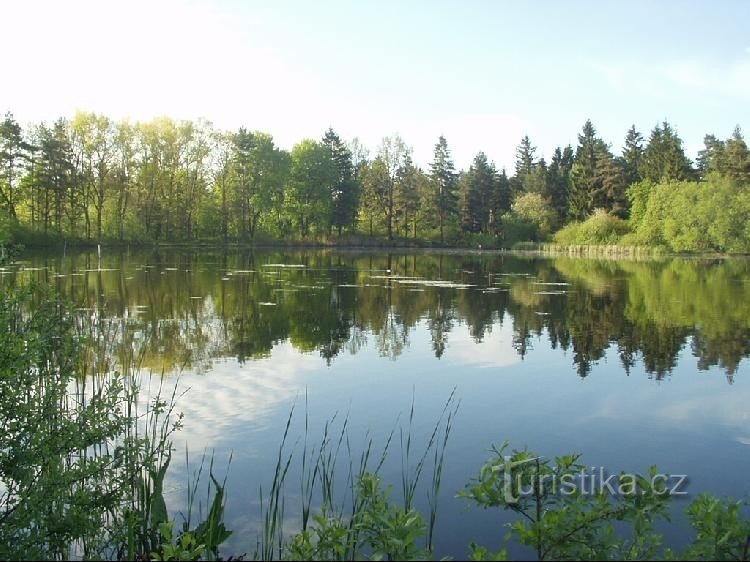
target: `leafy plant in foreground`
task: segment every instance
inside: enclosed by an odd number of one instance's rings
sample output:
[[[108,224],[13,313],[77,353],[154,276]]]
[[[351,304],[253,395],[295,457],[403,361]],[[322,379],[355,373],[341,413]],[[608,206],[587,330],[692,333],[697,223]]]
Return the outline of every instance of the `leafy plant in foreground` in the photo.
[[[593,480],[586,481],[586,466],[579,462],[580,455],[567,455],[545,460],[526,449],[509,451],[507,444],[492,448],[492,457],[460,495],[485,508],[497,507],[516,513],[521,517],[509,525],[510,531],[505,538],[532,548],[539,560],[629,560],[676,559],[676,552],[662,547],[661,535],[654,530],[657,521],[669,521],[669,509],[672,492],[667,488],[665,478],[658,477],[656,467],[651,467],[647,475],[621,473],[612,477],[609,485],[595,484]],[[742,515],[742,502],[723,500],[703,494],[690,504],[686,512],[697,536],[680,557],[689,560],[747,560],[750,547],[750,521]],[[492,554],[484,547],[472,543],[471,557],[478,560],[501,559],[505,552]]]

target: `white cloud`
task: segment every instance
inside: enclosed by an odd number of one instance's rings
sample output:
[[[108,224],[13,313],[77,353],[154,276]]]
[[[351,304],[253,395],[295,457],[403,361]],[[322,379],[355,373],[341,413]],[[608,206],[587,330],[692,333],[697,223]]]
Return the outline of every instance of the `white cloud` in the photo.
[[[497,323],[493,324],[493,331],[486,334],[481,342],[476,342],[471,336],[466,326],[455,329],[450,333],[445,357],[450,361],[464,365],[473,365],[481,367],[494,368],[510,366],[521,362],[521,358],[512,344],[513,338],[512,322],[506,322],[501,325]]]
[[[234,359],[216,360],[208,375],[186,373],[181,376],[179,383],[180,392],[189,389],[178,401],[177,410],[184,413],[184,428],[175,438],[176,450],[184,450],[183,442],[190,444],[191,451],[200,451],[208,447],[221,447],[222,443],[231,442],[236,433],[254,425],[262,427],[264,418],[270,415],[287,403],[291,406],[296,396],[304,393],[305,383],[303,375],[322,367],[323,363],[317,354],[306,354],[294,349],[291,343],[285,342],[274,347],[270,357],[248,361],[240,366]],[[171,392],[170,381],[177,381],[173,378],[164,382],[164,388]]]
[[[720,388],[712,388],[710,393],[703,389],[697,389],[673,384],[669,390],[672,398],[668,404],[664,403],[663,398],[659,392],[634,392],[628,395],[611,396],[602,399],[580,418],[579,423],[583,425],[605,419],[624,423],[637,422],[644,412],[649,412],[654,420],[659,420],[663,427],[672,426],[677,427],[719,425],[740,432],[744,431],[750,421],[750,411],[746,408],[750,394],[737,387],[728,387],[723,379],[717,381]]]

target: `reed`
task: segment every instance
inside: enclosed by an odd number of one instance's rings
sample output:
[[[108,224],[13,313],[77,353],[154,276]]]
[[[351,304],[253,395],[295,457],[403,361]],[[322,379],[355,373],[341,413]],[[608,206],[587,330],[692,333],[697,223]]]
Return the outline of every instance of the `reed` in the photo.
[[[342,416],[337,411],[324,424],[321,438],[314,445],[310,445],[311,436],[307,394],[303,422],[299,488],[300,492],[301,528],[296,534],[286,536],[283,529],[284,509],[287,503],[284,491],[295,456],[293,447],[288,451],[295,406],[291,407],[278,451],[275,469],[268,494],[261,492],[262,527],[258,541],[257,557],[263,560],[288,557],[300,558],[353,560],[371,556],[378,552],[385,553],[390,558],[402,556],[416,546],[419,539],[424,537],[424,553],[431,553],[438,508],[438,501],[447,446],[459,405],[455,388],[446,401],[424,444],[415,457],[415,399],[413,395],[407,423],[402,426],[397,420],[377,455],[375,441],[368,430],[358,453],[354,449],[348,414]],[[398,506],[389,499],[390,488],[382,489],[380,474],[392,451],[393,439],[397,432],[400,440],[402,505]],[[415,509],[416,498],[425,469],[430,465],[432,460],[431,480],[425,491],[430,514],[426,525]],[[400,532],[410,538],[405,542],[398,538]],[[314,497],[319,497],[319,503],[314,503]]]

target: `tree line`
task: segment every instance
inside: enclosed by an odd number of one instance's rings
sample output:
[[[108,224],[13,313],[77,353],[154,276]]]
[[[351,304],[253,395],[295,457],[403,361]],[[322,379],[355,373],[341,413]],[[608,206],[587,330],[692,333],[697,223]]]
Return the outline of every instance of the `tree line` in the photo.
[[[373,155],[356,139],[346,143],[330,128],[319,140],[304,139],[288,151],[277,146],[271,134],[242,128],[234,132],[219,131],[205,120],[179,122],[163,117],[146,122],[114,121],[103,115],[80,111],[72,118],[22,128],[9,112],[0,125],[0,211],[11,223],[35,232],[71,236],[85,240],[222,241],[252,242],[260,236],[276,238],[317,238],[346,233],[360,233],[383,238],[425,238],[445,242],[543,240],[567,224],[586,220],[598,211],[620,219],[629,219],[633,205],[642,205],[654,186],[679,182],[702,183],[717,175],[744,189],[750,181],[750,152],[739,128],[726,141],[709,134],[695,164],[686,156],[682,141],[671,124],[666,121],[655,126],[647,140],[633,126],[626,134],[623,151],[617,156],[588,120],[578,136],[578,146],[557,147],[548,163],[526,135],[517,147],[514,170],[498,169],[483,152],[477,154],[468,170],[457,171],[446,139],[442,135],[435,144],[432,162],[424,170],[412,161],[412,149],[397,135],[384,138]]]

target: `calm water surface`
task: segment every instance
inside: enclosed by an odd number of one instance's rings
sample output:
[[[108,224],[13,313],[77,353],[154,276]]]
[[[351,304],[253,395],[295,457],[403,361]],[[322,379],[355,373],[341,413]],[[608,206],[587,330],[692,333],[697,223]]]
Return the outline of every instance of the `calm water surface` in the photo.
[[[437,553],[463,557],[471,540],[498,547],[504,534],[502,513],[475,509],[455,497],[487,458],[489,445],[506,441],[546,456],[582,451],[584,463],[610,470],[646,471],[653,463],[665,472],[689,474],[689,492],[747,495],[750,453],[750,263],[746,260],[669,260],[648,262],[527,258],[504,255],[393,254],[344,252],[163,252],[86,254],[24,256],[1,272],[3,283],[20,283],[35,279],[51,284],[85,310],[92,327],[117,334],[110,348],[113,364],[131,348],[143,352],[143,369],[165,374],[191,390],[179,401],[186,420],[176,442],[179,454],[188,444],[192,466],[172,460],[171,509],[183,511],[185,481],[203,450],[213,454],[216,474],[228,473],[227,525],[234,531],[227,553],[253,552],[260,517],[259,486],[269,487],[277,450],[289,412],[296,402],[289,448],[301,451],[306,397],[312,442],[319,440],[324,423],[338,412],[337,424],[348,415],[350,440],[356,450],[370,434],[379,450],[394,427],[405,424],[413,398],[415,406],[415,439],[423,444],[453,388],[462,402],[447,451],[437,532]],[[299,477],[292,473],[287,488],[289,529],[299,524]],[[383,472],[398,498],[401,459],[396,442]],[[684,538],[680,530],[669,532],[667,542],[678,546]]]

